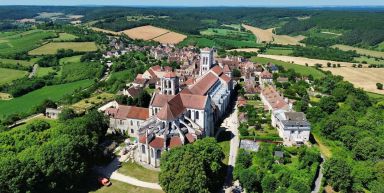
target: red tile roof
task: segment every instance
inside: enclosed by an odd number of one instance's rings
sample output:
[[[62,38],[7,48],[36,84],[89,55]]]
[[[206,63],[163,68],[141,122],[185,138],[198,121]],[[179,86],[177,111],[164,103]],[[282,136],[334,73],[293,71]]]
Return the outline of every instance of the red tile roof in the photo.
[[[174,148],[177,147],[182,146],[182,142],[179,136],[174,136],[170,138],[169,142],[169,146],[170,148]]]
[[[190,88],[191,93],[201,95],[205,95],[209,90],[216,82],[218,79],[218,77],[211,72],[210,72],[205,75],[205,76],[192,86],[191,90]]]
[[[145,144],[146,142],[147,137],[146,136],[145,134],[141,135],[139,137],[139,143]]]
[[[218,65],[214,66],[211,70],[212,71],[215,73],[219,76],[223,73],[223,72],[222,68]]]
[[[161,66],[159,65],[155,65],[157,66],[153,66],[149,69],[152,69],[154,71],[161,71]]]
[[[176,73],[174,72],[169,72],[165,74],[164,77],[165,78],[172,78],[176,77]]]
[[[166,103],[157,114],[156,116],[161,120],[172,120],[176,119],[179,115],[185,111],[185,107],[183,106],[181,101],[179,101],[179,99],[175,97],[175,99]]]
[[[204,110],[205,109],[205,105],[208,98],[207,96],[197,95],[187,94],[181,93],[180,96],[184,107],[194,109]]]
[[[148,108],[136,107],[132,106],[129,111],[127,115],[127,118],[143,120],[145,120],[149,118],[149,110]]]
[[[170,100],[175,96],[173,95],[166,95],[155,93],[154,97],[151,103],[151,106],[158,107],[162,107]]]
[[[261,78],[265,79],[269,79],[273,78],[273,75],[269,72],[266,70],[264,71],[260,74]]]
[[[193,135],[194,134],[188,133],[185,135],[189,143],[192,143],[197,140],[196,139]]]
[[[221,79],[227,83],[229,83],[231,80],[232,79],[225,74],[222,74],[220,77]]]
[[[164,147],[164,139],[160,137],[155,137],[149,144],[149,146],[154,147],[152,148],[160,149]]]
[[[228,65],[224,65],[223,71],[226,73],[231,72]]]

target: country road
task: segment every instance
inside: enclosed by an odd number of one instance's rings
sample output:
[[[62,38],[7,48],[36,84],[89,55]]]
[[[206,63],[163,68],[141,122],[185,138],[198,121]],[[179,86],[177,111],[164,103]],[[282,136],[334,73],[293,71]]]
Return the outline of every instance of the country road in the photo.
[[[319,193],[321,185],[322,177],[323,179],[323,174],[322,169],[323,171],[323,166],[325,159],[323,155],[321,153],[321,155],[322,163],[321,161],[319,172],[315,182],[315,186],[311,193]]]
[[[34,64],[32,71],[29,75],[28,78],[33,78],[31,77],[35,76],[36,73],[39,66],[37,65],[39,64]]]

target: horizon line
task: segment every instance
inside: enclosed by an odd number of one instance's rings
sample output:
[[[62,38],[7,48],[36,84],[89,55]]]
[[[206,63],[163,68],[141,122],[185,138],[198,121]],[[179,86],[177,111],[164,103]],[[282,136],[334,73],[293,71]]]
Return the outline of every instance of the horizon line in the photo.
[[[26,4],[4,5],[0,4],[1,8],[3,6],[43,6],[66,7],[135,7],[139,7],[141,8],[146,7],[150,8],[153,7],[174,8],[227,8],[225,7],[232,8],[384,8],[384,5],[248,5],[231,5],[205,6],[183,5],[103,5],[93,4],[63,5],[45,4],[47,5]]]

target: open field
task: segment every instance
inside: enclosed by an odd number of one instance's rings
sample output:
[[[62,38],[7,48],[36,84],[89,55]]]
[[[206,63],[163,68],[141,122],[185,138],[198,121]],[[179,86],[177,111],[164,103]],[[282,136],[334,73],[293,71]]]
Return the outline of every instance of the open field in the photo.
[[[51,42],[33,50],[28,53],[31,55],[43,55],[56,54],[56,52],[60,49],[71,49],[77,52],[87,52],[96,51],[97,49],[97,47],[95,43],[93,42]]]
[[[177,44],[181,42],[188,37],[185,35],[174,32],[169,32],[165,34],[153,39],[155,41],[164,44]]]
[[[19,64],[23,66],[31,66],[35,63],[31,61],[21,60],[5,59],[1,59],[0,57],[0,64],[11,64],[15,65]]]
[[[265,43],[272,42],[277,44],[286,45],[299,45],[303,46],[305,45],[299,42],[300,41],[306,38],[304,37],[306,36],[299,35],[301,36],[296,36],[294,37],[286,35],[275,35],[273,32],[273,28],[267,29],[263,29],[247,25],[243,24],[243,27],[248,30],[252,32],[256,37],[257,39],[257,43]]]
[[[4,84],[9,83],[14,80],[21,78],[27,75],[28,73],[29,72],[18,70],[4,68],[0,68],[0,85]]]
[[[10,115],[14,113],[23,113],[30,112],[32,108],[42,103],[46,99],[50,99],[55,101],[59,101],[64,95],[73,93],[76,89],[83,88],[90,86],[94,82],[91,80],[84,80],[76,82],[58,85],[48,86],[42,88],[29,93],[20,97],[15,98],[11,100],[5,101],[0,101],[0,120],[6,116]]]
[[[169,32],[169,30],[164,29],[148,25],[147,26],[143,26],[127,30],[126,30],[122,32],[131,38],[134,39],[151,40],[164,34]]]
[[[265,54],[270,55],[289,55],[293,53],[293,50],[291,48],[275,47],[270,47],[272,48],[268,48],[265,52]]]
[[[159,172],[147,169],[140,165],[136,163],[128,162],[124,162],[126,163],[122,163],[122,167],[117,171],[120,173],[137,179],[140,180],[148,182],[158,183],[158,178]]]
[[[52,31],[40,30],[29,30],[31,31],[19,32],[2,34],[0,37],[0,55],[7,55],[25,52],[31,50],[35,48],[44,42],[45,40],[56,36],[56,33]]]
[[[116,35],[117,36],[121,34],[121,32],[116,32],[109,30],[107,30],[95,27],[91,27],[91,29],[98,32],[102,32],[108,34]]]
[[[66,33],[59,33],[59,37],[53,39],[53,41],[59,41],[57,42],[64,41],[72,41],[76,39],[77,38],[79,38],[75,35]]]
[[[384,64],[384,60],[375,58],[370,58],[366,56],[361,56],[359,57],[355,57],[354,59],[355,61],[360,63],[365,62],[367,62],[369,64]]]
[[[315,64],[321,64],[324,66],[326,66],[328,62],[332,63],[333,64],[340,64],[343,66],[351,66],[355,63],[345,62],[340,62],[327,60],[313,59],[301,57],[287,56],[281,55],[275,55],[259,54],[258,56],[260,57],[273,59],[276,60],[280,60],[286,62],[291,62],[302,65],[308,64],[310,66],[315,66]]]
[[[384,52],[377,51],[365,49],[350,46],[338,44],[331,47],[335,48],[339,48],[340,50],[347,51],[355,51],[359,54],[363,55],[372,56],[370,57],[384,58]]]
[[[250,31],[256,36],[257,42],[258,43],[269,42],[273,41],[273,35],[272,28],[270,29],[266,29],[266,30],[243,24],[242,26],[246,29]]]
[[[347,67],[343,67],[341,68],[324,68],[324,70],[328,70],[332,72],[332,74],[337,75],[343,76],[345,80],[349,81],[357,87],[362,88],[367,91],[380,94],[384,94],[384,90],[378,90],[376,87],[376,83],[381,82],[379,83],[384,83],[384,68],[359,68]]]
[[[100,63],[96,62],[82,62],[80,61],[81,55],[76,56],[68,57],[60,59],[59,64],[60,62],[61,68],[60,75],[62,79],[70,82],[80,80],[91,78],[97,78],[100,74],[102,70],[103,66]]]
[[[56,72],[55,71],[52,67],[38,67],[37,72],[35,76],[38,77],[42,77],[47,75],[52,72]]]
[[[76,111],[79,112],[83,112],[93,107],[106,102],[113,100],[114,96],[113,94],[105,93],[100,93],[102,94],[98,94],[86,99],[84,99],[70,106]]]
[[[250,60],[253,62],[262,63],[262,64],[266,64],[270,62],[274,64],[282,66],[286,69],[292,69],[304,76],[312,75],[315,79],[323,77],[324,75],[322,72],[312,67],[309,67],[293,63],[285,62],[283,61],[266,58],[258,57],[254,57]]]
[[[150,189],[139,187],[138,187],[128,184],[114,180],[111,180],[112,184],[110,187],[102,187],[99,189],[95,191],[91,191],[90,193],[124,193],[122,192],[131,193],[164,193],[163,191],[159,190]]]
[[[299,35],[300,36],[295,36],[281,35],[273,35],[273,43],[284,45],[299,45],[303,46],[306,44],[300,43],[300,41],[305,39],[305,36]]]
[[[257,52],[261,49],[255,48],[238,48],[240,49],[236,49],[226,50],[230,52],[232,51],[243,52]]]

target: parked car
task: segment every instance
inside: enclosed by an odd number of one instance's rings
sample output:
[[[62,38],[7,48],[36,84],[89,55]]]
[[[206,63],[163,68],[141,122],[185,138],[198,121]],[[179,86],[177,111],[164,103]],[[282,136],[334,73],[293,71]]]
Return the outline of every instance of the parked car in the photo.
[[[108,178],[103,177],[99,177],[99,179],[98,180],[101,185],[106,186],[110,186],[112,184]]]

